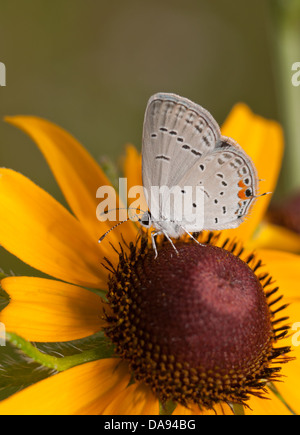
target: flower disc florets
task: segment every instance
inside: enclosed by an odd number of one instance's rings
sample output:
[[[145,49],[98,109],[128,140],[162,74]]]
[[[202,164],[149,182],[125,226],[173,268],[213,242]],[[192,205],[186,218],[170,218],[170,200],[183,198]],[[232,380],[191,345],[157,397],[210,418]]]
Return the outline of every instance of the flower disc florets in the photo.
[[[157,259],[143,238],[140,248],[132,246],[130,257],[121,252],[119,266],[110,279],[108,297],[112,315],[107,316],[108,325],[106,332],[115,345],[118,355],[128,361],[136,381],[142,381],[149,386],[162,402],[171,401],[187,406],[193,403],[210,408],[219,401],[245,403],[250,394],[260,394],[267,380],[271,380],[278,369],[270,367],[270,362],[275,355],[273,347],[276,339],[272,321],[272,316],[262,284],[249,265],[232,253],[215,246],[177,242],[178,256],[170,244],[161,242]]]

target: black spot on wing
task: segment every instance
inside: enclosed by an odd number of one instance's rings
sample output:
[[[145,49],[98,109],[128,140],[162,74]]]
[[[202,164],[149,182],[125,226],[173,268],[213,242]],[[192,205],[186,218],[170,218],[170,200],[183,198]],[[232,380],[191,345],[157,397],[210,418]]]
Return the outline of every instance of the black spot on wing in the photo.
[[[230,162],[230,166],[235,169],[236,169],[236,170],[240,167],[233,162]]]
[[[197,156],[201,157],[202,155],[202,153],[194,149],[191,150],[192,154],[195,154],[193,155]]]
[[[210,147],[211,145],[211,144],[207,137],[205,136],[204,135],[203,140],[207,147]]]

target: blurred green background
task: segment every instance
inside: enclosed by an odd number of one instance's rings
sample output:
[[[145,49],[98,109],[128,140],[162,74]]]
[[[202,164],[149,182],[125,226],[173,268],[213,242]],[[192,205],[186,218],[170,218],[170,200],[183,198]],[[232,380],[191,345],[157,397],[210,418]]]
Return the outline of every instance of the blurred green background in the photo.
[[[130,141],[140,149],[144,111],[148,98],[157,91],[173,92],[189,98],[205,107],[222,123],[234,104],[239,101],[245,102],[256,112],[266,117],[279,119],[279,102],[276,83],[276,69],[272,54],[272,26],[270,20],[269,0],[185,0],[154,0],[150,1],[136,0],[117,1],[93,0],[1,0],[0,15],[0,62],[5,63],[7,71],[7,87],[0,87],[0,115],[32,114],[49,119],[68,130],[99,160],[104,154],[115,160],[124,150],[124,145]],[[10,167],[25,174],[64,203],[62,196],[43,158],[31,140],[19,131],[2,122],[0,126],[0,166]],[[0,254],[0,266],[7,272],[12,268],[17,274],[26,272],[26,267],[3,251]]]

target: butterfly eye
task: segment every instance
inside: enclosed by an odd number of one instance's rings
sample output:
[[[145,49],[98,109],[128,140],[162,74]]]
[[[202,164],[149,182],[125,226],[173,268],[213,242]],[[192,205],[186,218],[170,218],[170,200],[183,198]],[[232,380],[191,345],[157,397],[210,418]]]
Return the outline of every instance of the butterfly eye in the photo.
[[[140,224],[146,227],[150,227],[151,223],[151,215],[149,213],[145,213],[141,218],[142,219],[139,219]]]

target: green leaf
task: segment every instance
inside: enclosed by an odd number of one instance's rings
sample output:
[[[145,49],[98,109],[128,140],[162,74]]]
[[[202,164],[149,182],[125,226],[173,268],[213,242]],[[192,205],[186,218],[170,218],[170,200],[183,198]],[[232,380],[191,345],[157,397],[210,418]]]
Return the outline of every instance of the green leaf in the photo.
[[[0,312],[9,304],[10,300],[10,298],[8,294],[0,287]]]
[[[245,413],[244,406],[241,404],[232,404],[230,405],[234,413],[234,415],[245,415]]]
[[[115,164],[110,158],[106,156],[102,156],[100,160],[100,164],[101,168],[107,177],[110,181],[115,190],[118,191],[119,187],[119,177],[120,175],[116,165]]]
[[[9,295],[1,288],[1,284],[0,287],[0,312],[8,305],[10,300]],[[0,270],[0,281],[8,276],[8,275],[3,272],[1,268]]]
[[[172,415],[174,411],[176,408],[177,404],[170,400],[171,401],[169,401],[165,403],[164,404],[160,403],[160,410],[159,414],[162,415]]]
[[[14,346],[7,342],[5,347],[0,347],[0,401],[5,399],[19,391],[56,373],[52,370],[44,367],[29,359],[23,354],[18,351]]]
[[[268,385],[269,389],[271,390],[273,394],[275,394],[280,401],[284,404],[291,413],[293,415],[297,415],[297,414],[289,405],[284,398],[280,393],[277,388],[274,384],[274,383],[269,382]]]
[[[109,358],[114,356],[114,348],[111,342],[105,337],[103,332],[98,333],[89,337],[79,340],[67,342],[55,343],[31,343],[16,334],[7,332],[6,335],[6,347],[0,347],[0,400],[3,400],[16,392],[59,372],[67,370],[75,366],[89,362],[105,358]]]
[[[67,356],[54,356],[48,353],[41,351],[36,344],[31,343],[14,333],[7,332],[6,335],[7,340],[35,362],[43,366],[59,372],[67,370],[75,366],[100,359],[111,357],[114,351],[111,342],[105,337],[103,332],[98,333],[94,340],[97,341],[97,346],[93,342],[93,348],[83,351],[79,350],[74,354]],[[73,343],[73,349],[76,349]]]

